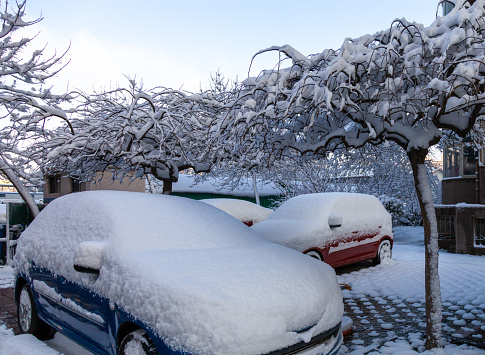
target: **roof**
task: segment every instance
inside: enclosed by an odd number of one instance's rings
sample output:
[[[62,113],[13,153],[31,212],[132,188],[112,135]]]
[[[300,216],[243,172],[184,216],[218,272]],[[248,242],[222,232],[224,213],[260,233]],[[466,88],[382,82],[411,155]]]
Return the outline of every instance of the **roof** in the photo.
[[[245,197],[253,197],[255,196],[252,179],[241,179],[241,181],[233,191],[228,187],[223,188],[224,184],[224,179],[216,178],[209,178],[203,181],[196,183],[194,175],[179,174],[178,182],[173,184],[172,192],[177,193],[209,193]],[[281,195],[281,192],[274,183],[262,180],[258,180],[257,184],[259,196],[277,196]]]

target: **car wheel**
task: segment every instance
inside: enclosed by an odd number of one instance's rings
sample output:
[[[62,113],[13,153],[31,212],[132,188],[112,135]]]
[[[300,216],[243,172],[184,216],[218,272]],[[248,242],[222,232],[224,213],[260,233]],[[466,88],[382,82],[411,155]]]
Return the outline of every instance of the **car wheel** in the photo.
[[[155,346],[152,341],[143,329],[139,329],[126,335],[121,341],[118,354],[123,355],[129,355],[152,354],[158,354]]]
[[[383,240],[379,245],[377,252],[376,258],[373,259],[374,266],[380,264],[383,260],[390,259],[391,259],[392,255],[391,241],[387,240]]]
[[[38,317],[36,307],[30,287],[25,283],[20,290],[19,297],[17,304],[17,319],[20,332],[24,334],[31,334],[42,340],[45,340],[52,337],[52,328],[44,322]]]
[[[321,255],[318,251],[312,250],[309,251],[305,253],[305,254],[309,256],[318,260],[323,261],[323,259]]]

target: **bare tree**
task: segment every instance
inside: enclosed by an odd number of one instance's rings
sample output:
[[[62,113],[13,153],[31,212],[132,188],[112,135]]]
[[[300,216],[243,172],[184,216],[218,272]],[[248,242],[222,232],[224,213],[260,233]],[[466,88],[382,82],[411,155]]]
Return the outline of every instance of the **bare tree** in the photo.
[[[213,95],[211,91],[196,94],[160,87],[145,91],[130,79],[130,86],[103,93],[86,96],[77,109],[77,117],[70,120],[74,134],[66,127],[60,130],[44,146],[50,150],[48,157],[50,170],[62,170],[82,180],[90,180],[99,172],[111,170],[116,178],[123,179],[127,173],[136,172],[136,177],[148,174],[163,181],[164,193],[171,193],[172,183],[177,181],[179,172],[190,168],[197,172],[204,172],[210,170],[212,134],[215,130],[216,118],[224,107],[223,98]]]
[[[439,17],[428,27],[402,20],[396,20],[389,29],[354,39],[346,39],[339,51],[329,50],[306,57],[290,46],[275,46],[259,52],[277,51],[292,61],[279,62],[274,69],[263,71],[258,77],[246,79],[222,126],[221,141],[234,147],[233,157],[242,156],[241,165],[255,165],[282,157],[290,151],[319,154],[343,147],[361,147],[369,143],[377,146],[390,140],[400,146],[409,158],[424,224],[426,252],[426,313],[427,325],[426,340],[427,348],[439,347],[441,338],[441,302],[438,269],[438,233],[432,196],[426,173],[425,160],[430,147],[438,143],[444,135],[455,134],[463,137],[472,130],[485,102],[485,48],[483,44],[485,29],[483,1],[471,5],[465,1],[459,0],[450,14],[445,17]]]
[[[0,33],[0,116],[3,127],[0,131],[0,171],[17,189],[32,211],[35,217],[38,213],[38,208],[23,184],[29,177],[29,173],[23,169],[28,161],[28,155],[25,150],[26,140],[32,138],[35,132],[39,133],[35,126],[51,116],[57,116],[66,120],[66,113],[58,109],[58,104],[69,96],[52,95],[50,88],[45,86],[46,81],[62,69],[61,60],[63,56],[54,55],[46,58],[43,50],[29,51],[33,38],[24,38],[19,35],[23,28],[34,25],[42,19],[29,22],[23,20],[25,8],[25,2],[11,4],[5,1],[3,11],[0,12],[2,26]],[[19,158],[24,160],[24,164],[18,164]]]
[[[409,163],[407,157],[398,146],[377,149],[373,146],[366,145],[363,149],[345,149],[329,152],[322,156],[311,154],[303,156],[297,154],[292,158],[277,163],[273,173],[274,179],[282,185],[288,186],[287,192],[289,197],[307,193],[315,193],[335,191],[357,192],[380,195],[385,194],[398,197],[403,193],[409,192],[409,185],[414,189]]]
[[[422,222],[419,205],[415,191],[414,181],[409,160],[405,152],[393,142],[389,142],[387,147],[379,147],[368,144],[359,149],[341,149],[321,155],[309,153],[305,155],[294,154],[279,161],[275,161],[268,171],[265,171],[263,175],[265,179],[273,181],[279,187],[286,199],[303,194],[329,192],[350,192],[370,194],[377,196],[392,215],[394,225],[420,224]],[[435,202],[441,202],[441,189],[437,177],[433,176],[430,161],[427,161],[428,178],[432,186],[433,198]]]

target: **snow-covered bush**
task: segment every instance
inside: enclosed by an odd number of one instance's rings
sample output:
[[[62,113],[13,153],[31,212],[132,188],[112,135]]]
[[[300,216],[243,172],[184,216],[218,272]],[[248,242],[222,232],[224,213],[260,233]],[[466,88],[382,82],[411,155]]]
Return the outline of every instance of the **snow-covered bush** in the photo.
[[[409,220],[405,217],[404,204],[400,199],[386,195],[379,195],[378,198],[383,205],[386,209],[392,216],[393,222],[393,226],[398,225],[409,225]]]
[[[383,205],[386,209],[392,216],[393,220],[393,226],[411,226],[422,225],[422,219],[420,211],[418,206],[416,206],[413,202],[407,203],[402,200],[398,198],[386,195],[379,195],[378,198]]]

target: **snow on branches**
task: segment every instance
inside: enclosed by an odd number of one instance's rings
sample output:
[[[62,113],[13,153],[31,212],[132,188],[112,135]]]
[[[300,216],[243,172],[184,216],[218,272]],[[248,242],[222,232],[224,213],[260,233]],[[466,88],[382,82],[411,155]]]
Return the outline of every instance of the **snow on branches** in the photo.
[[[58,116],[65,119],[65,113],[54,106],[66,98],[66,95],[56,95],[52,94],[49,87],[43,87],[47,80],[60,72],[64,66],[62,62],[64,55],[59,56],[55,54],[46,58],[44,50],[30,50],[33,38],[27,38],[21,37],[19,32],[22,28],[34,25],[42,20],[41,17],[35,21],[27,22],[23,20],[26,2],[16,3],[12,9],[7,1],[4,10],[0,14],[0,21],[2,21],[2,28],[0,32],[0,102],[14,118],[18,116],[16,111],[24,111],[33,107],[41,113],[43,117]]]
[[[403,19],[395,20],[389,29],[354,39],[346,39],[338,51],[326,50],[318,54],[305,57],[290,46],[273,47],[260,51],[258,55],[268,51],[280,51],[290,58],[292,63],[285,67],[286,62],[282,61],[275,69],[263,71],[258,77],[247,79],[243,84],[238,100],[234,102],[233,111],[226,117],[226,124],[231,127],[235,140],[244,141],[256,130],[265,135],[265,145],[282,150],[289,147],[304,152],[325,150],[339,139],[347,145],[358,147],[368,142],[377,144],[385,140],[394,141],[406,150],[425,149],[437,143],[448,129],[462,136],[467,134],[480,114],[485,98],[485,49],[483,38],[485,31],[484,0],[477,0],[472,7],[467,2],[460,0],[448,16],[437,18],[431,26],[427,27]]]
[[[22,184],[28,181],[34,182],[33,174],[29,169],[33,161],[32,152],[25,142],[43,139],[42,125],[46,118],[55,116],[67,121],[66,112],[61,110],[58,105],[63,101],[70,98],[69,95],[56,95],[52,93],[49,87],[45,87],[46,80],[58,73],[63,67],[61,62],[64,56],[45,56],[44,50],[31,50],[32,38],[21,37],[21,29],[33,25],[42,19],[30,22],[23,20],[26,1],[19,3],[4,2],[4,9],[0,11],[0,20],[2,24],[0,32],[0,118],[2,125],[0,132],[0,171],[17,189],[29,205],[34,215],[38,214],[38,208],[26,189]]]
[[[134,81],[130,81],[130,88],[121,88],[105,93],[86,96],[84,103],[78,109],[79,117],[71,121],[75,134],[68,131],[58,132],[58,136],[49,142],[56,147],[49,152],[50,170],[63,169],[75,177],[90,180],[98,171],[115,170],[117,178],[122,178],[126,172],[136,171],[138,176],[149,174],[168,183],[177,182],[179,171],[191,168],[196,172],[207,171],[210,167],[210,150],[214,120],[223,105],[219,98],[209,91],[195,94],[160,87],[145,91],[138,87]]]

